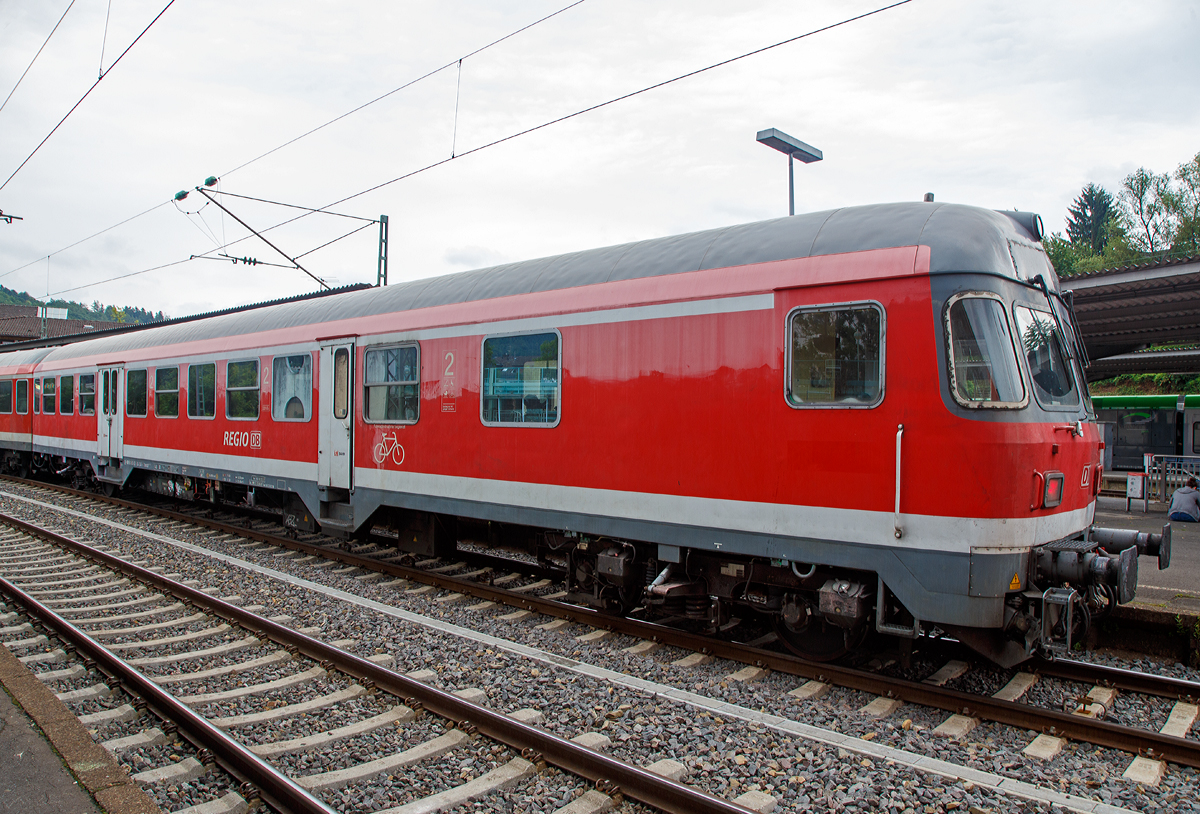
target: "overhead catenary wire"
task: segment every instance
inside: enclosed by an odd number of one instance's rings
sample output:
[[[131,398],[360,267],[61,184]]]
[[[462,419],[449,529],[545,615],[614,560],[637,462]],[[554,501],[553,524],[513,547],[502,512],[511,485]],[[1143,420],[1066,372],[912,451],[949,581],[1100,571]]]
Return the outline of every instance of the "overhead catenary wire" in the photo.
[[[913,2],[913,0],[898,0],[892,3],[780,41],[647,86],[499,138],[450,157],[436,161],[332,202],[327,207],[333,207],[396,183],[419,175],[454,161],[617,103],[739,61],[879,14]],[[323,212],[326,206],[312,212],[307,212],[262,230],[268,232],[299,220],[315,212]],[[227,248],[249,238],[244,237],[219,248]]]
[[[436,167],[490,148],[617,103],[765,52],[881,13],[913,2],[913,0],[899,0],[893,3],[793,37],[712,64],[607,100],[494,140],[449,158],[431,164],[332,202],[329,206],[335,206],[390,185],[425,172]]]
[[[46,256],[53,256],[71,249],[139,218],[173,203],[172,199],[158,203],[150,208],[132,216],[61,248],[51,252]],[[0,279],[40,262],[44,258],[40,257],[0,275]]]
[[[295,258],[288,255],[254,229],[210,195],[204,188],[196,187],[197,191],[248,230],[257,236],[265,243],[286,259],[293,263],[296,268],[302,271],[326,289],[332,288],[327,282],[311,272],[298,263]]]
[[[173,202],[177,210],[184,215],[191,224],[206,237],[219,247],[223,244],[223,240],[217,238],[212,229],[204,219],[200,212],[209,205],[207,202],[197,210],[193,211],[188,211],[179,206],[178,202]],[[199,223],[191,217],[195,215]]]
[[[461,96],[462,60],[460,59],[458,65],[456,91],[452,138],[451,158],[455,157],[456,142],[459,107]]]
[[[99,63],[98,78],[103,78],[104,72],[104,55],[106,47],[107,35],[111,14],[112,0],[108,0],[105,22],[102,40],[102,45]]]
[[[72,287],[60,290],[51,295],[56,297],[60,295],[93,287],[100,284],[122,280],[190,262],[193,258],[189,257],[148,268],[115,276],[101,281],[87,283]]]
[[[462,60],[477,55],[557,16],[581,4],[587,0],[577,0],[571,3],[488,43],[442,66],[413,79],[319,126],[297,136],[262,154],[243,163],[219,176],[224,177],[248,166],[337,122],[395,94],[456,64]],[[75,247],[120,226],[124,225],[173,202],[167,199],[140,213],[50,253],[51,256]],[[24,265],[1,274],[0,278],[24,269],[43,258],[39,257]],[[96,285],[124,278],[124,274],[121,278],[98,281]],[[165,266],[158,266],[135,274],[167,267],[172,264]]]
[[[113,62],[108,71],[102,72],[100,76],[33,150],[0,186],[0,190],[4,189],[8,184],[34,156],[99,84],[165,13],[174,4],[175,0],[168,0],[166,5]]]
[[[337,242],[353,235],[368,228],[379,221],[370,221],[338,237],[296,256],[297,260],[311,254]]]
[[[378,219],[369,218],[342,213],[332,212],[325,209],[321,209],[245,195],[214,189],[210,189],[209,192],[215,192],[226,196],[283,207],[303,210],[314,213],[318,213],[368,222],[370,224],[378,223]]]
[[[581,4],[587,0],[576,0],[574,2],[499,38],[437,68],[431,70],[395,88],[277,146],[260,155],[245,162],[222,174],[222,178],[238,171],[315,133],[422,81],[458,64],[464,60],[481,53],[525,31],[551,19]]]
[[[76,0],[71,0],[67,7],[53,28],[24,71],[18,79],[16,83],[5,99],[0,105],[0,111],[2,111],[34,64],[73,6]]]
[[[261,238],[262,234],[292,223],[314,214],[431,170],[454,161],[617,103],[780,47],[821,34],[911,3],[914,0],[897,0],[897,1],[816,29],[743,53],[612,98],[480,145],[455,156],[437,161],[332,202],[321,208],[308,211],[255,233]],[[56,293],[60,294],[107,283],[189,261],[181,260],[173,263],[94,282]],[[250,238],[246,236],[197,257],[202,257],[230,247]]]

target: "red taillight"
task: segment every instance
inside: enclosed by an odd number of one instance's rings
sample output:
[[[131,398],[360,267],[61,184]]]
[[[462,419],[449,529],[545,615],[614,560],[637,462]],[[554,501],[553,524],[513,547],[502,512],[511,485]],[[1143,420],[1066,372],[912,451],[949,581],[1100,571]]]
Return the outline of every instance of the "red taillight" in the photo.
[[[1060,472],[1047,472],[1045,475],[1045,486],[1042,504],[1043,508],[1052,508],[1061,504],[1063,496],[1064,475]]]

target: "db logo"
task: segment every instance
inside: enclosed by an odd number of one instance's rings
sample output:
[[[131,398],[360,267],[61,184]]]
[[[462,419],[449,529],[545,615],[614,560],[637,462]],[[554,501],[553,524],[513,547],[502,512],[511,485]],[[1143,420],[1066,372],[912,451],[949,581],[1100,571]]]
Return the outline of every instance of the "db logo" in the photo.
[[[1084,467],[1082,471],[1081,482],[1081,488],[1087,488],[1090,484],[1092,466],[1089,465]]]
[[[260,449],[262,445],[262,435],[260,431],[250,432],[249,439],[249,446],[253,449]],[[1085,479],[1087,475],[1085,469]]]

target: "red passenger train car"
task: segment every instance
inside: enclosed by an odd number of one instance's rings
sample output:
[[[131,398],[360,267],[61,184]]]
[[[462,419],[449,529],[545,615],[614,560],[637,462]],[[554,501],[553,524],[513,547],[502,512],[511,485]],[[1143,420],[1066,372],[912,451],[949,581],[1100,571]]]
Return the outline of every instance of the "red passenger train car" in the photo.
[[[1101,456],[1073,315],[1043,249],[1036,215],[924,202],[854,207],[572,254],[0,354],[0,439],[9,471],[37,468],[116,488],[134,486],[178,497],[277,506],[292,525],[348,535],[377,531],[411,552],[447,553],[461,538],[518,547],[567,563],[572,598],[604,610],[691,617],[718,626],[734,611],[767,614],[792,650],[817,658],[839,657],[870,631],[911,638],[937,629],[957,636],[999,662],[1013,664],[1041,649],[1065,649],[1089,617],[1133,596],[1139,552],[1169,561],[1169,534],[1132,536],[1092,527]]]

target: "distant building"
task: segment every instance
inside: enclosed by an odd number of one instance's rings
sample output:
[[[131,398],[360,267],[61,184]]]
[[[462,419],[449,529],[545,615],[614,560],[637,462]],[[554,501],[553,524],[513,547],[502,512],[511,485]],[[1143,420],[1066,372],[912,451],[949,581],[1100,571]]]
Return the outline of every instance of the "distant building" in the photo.
[[[0,305],[0,343],[34,340],[42,338],[43,323],[42,310],[48,311],[45,321],[45,337],[51,338],[123,327],[122,323],[105,321],[68,319],[66,308],[46,308],[35,306]]]

